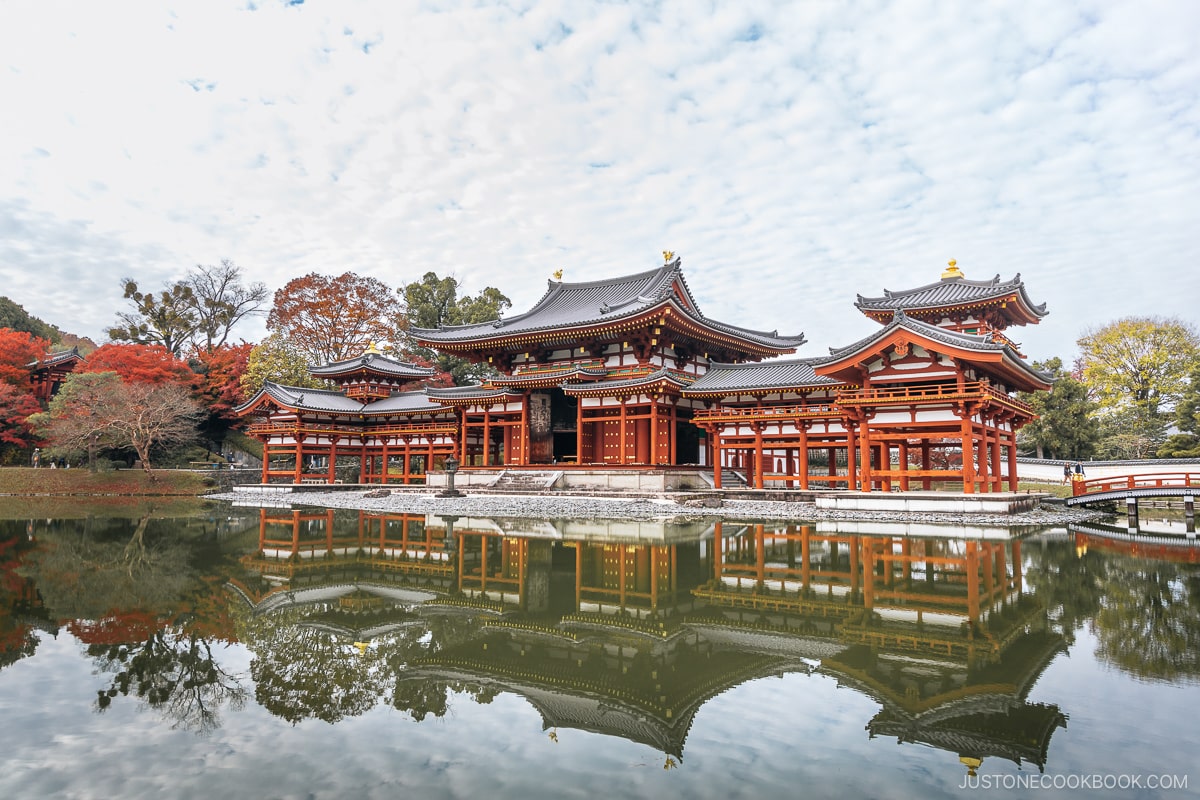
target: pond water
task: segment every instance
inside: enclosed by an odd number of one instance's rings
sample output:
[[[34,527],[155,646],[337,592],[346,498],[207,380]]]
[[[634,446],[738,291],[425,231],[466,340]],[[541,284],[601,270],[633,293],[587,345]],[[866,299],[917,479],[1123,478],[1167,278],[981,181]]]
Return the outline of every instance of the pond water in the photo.
[[[1185,797],[1199,794],[1200,550],[1186,536],[1096,525],[1042,531],[876,524],[529,520],[385,515],[315,509],[246,509],[220,504],[125,508],[0,506],[0,797],[593,797],[957,797],[990,790],[1025,797],[1057,788],[1072,796]]]

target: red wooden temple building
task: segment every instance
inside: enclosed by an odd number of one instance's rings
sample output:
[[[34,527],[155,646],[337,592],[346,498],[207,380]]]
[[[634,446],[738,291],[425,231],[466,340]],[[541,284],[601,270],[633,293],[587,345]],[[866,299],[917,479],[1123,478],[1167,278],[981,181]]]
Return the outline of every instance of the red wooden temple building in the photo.
[[[75,347],[68,350],[51,353],[42,358],[27,365],[30,370],[30,380],[34,397],[41,403],[47,403],[58,390],[63,382],[85,359]]]
[[[701,464],[698,430],[690,420],[706,403],[685,396],[684,390],[706,372],[711,361],[738,362],[792,353],[805,337],[750,330],[712,320],[701,313],[683,277],[680,259],[668,253],[666,263],[657,269],[618,278],[578,283],[551,281],[545,295],[526,313],[487,323],[410,331],[420,344],[493,366],[501,374],[475,390],[430,390],[431,398],[460,410],[463,428],[461,462],[476,465],[589,464],[607,466]]]
[[[374,353],[312,370],[340,388],[323,391],[268,384],[238,412],[259,417],[250,430],[266,443],[263,480],[337,481],[336,465],[358,463],[361,482],[411,482],[453,454],[467,470],[553,466],[558,470],[679,468],[691,465],[719,487],[731,477],[754,488],[819,486],[888,491],[958,486],[967,493],[1016,489],[1016,432],[1035,416],[1016,393],[1049,389],[1048,379],[1031,368],[1006,332],[1011,326],[1037,323],[1047,310],[1030,302],[1020,278],[968,281],[953,263],[938,282],[873,298],[858,296],[857,308],[882,326],[864,339],[816,358],[776,359],[802,345],[805,337],[740,328],[702,315],[684,279],[680,259],[668,252],[662,267],[632,275],[579,283],[551,280],[545,294],[524,314],[482,323],[410,331],[418,344],[492,366],[498,374],[482,384],[467,387],[412,389],[432,371]]]

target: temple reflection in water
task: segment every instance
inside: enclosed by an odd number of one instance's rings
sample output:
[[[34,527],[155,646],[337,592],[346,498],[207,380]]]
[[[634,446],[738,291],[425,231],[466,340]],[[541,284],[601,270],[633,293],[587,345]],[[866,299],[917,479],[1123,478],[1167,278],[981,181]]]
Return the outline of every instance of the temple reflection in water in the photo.
[[[830,525],[736,524],[719,522],[553,521],[269,510],[260,511],[258,551],[242,558],[243,576],[229,584],[246,603],[238,636],[255,654],[252,669],[261,698],[270,684],[272,711],[294,721],[311,715],[332,721],[385,701],[417,718],[445,713],[452,693],[466,693],[483,703],[502,691],[520,694],[540,712],[548,736],[570,727],[642,742],[666,754],[668,766],[681,758],[694,715],[710,698],[752,679],[788,673],[821,673],[876,700],[881,710],[866,723],[867,734],[945,749],[972,771],[988,756],[1045,767],[1049,739],[1067,720],[1058,707],[1026,700],[1040,673],[1066,645],[1022,575],[1021,539],[1004,530],[973,530],[967,538],[930,537],[909,526],[873,524],[868,532],[845,533]]]

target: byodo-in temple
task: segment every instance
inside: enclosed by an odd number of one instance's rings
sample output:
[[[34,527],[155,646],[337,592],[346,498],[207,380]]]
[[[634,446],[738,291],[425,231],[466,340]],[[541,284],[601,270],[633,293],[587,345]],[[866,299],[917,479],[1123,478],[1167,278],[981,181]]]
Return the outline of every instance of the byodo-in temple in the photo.
[[[846,488],[867,491],[958,488],[967,493],[1016,490],[1017,433],[1035,414],[1016,394],[1049,389],[1048,379],[1030,367],[1006,332],[1010,327],[1038,323],[1047,310],[1029,299],[1019,275],[1010,280],[968,280],[953,262],[937,282],[876,297],[859,296],[855,307],[881,326],[871,335],[819,357],[780,359],[805,343],[804,335],[752,330],[713,320],[700,312],[675,254],[666,252],[663,266],[633,275],[578,283],[551,280],[544,296],[525,313],[484,323],[411,330],[416,343],[493,367],[497,374],[478,386],[418,388],[431,371],[369,349],[362,357],[316,367],[311,372],[338,387],[318,391],[268,383],[238,411],[254,418],[249,431],[264,442],[263,482],[345,482],[379,483],[421,482],[452,456],[463,466],[460,480],[494,484],[508,474],[542,474],[588,486],[616,474],[656,476],[660,490],[701,483],[768,488]]]

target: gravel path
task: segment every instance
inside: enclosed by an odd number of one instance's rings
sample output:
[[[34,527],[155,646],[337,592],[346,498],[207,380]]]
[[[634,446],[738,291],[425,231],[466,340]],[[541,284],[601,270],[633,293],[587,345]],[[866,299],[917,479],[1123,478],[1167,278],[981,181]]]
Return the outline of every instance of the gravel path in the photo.
[[[707,516],[731,519],[780,520],[842,520],[919,522],[1014,526],[1032,525],[1049,526],[1105,517],[1101,512],[1045,506],[1038,510],[1009,515],[979,514],[846,511],[819,509],[811,502],[778,502],[731,500],[716,508],[682,505],[669,498],[634,498],[561,495],[497,495],[473,494],[458,498],[438,498],[431,492],[391,491],[384,497],[368,497],[380,491],[353,490],[340,492],[282,493],[231,492],[208,496],[242,504],[275,506],[283,504],[353,509],[384,513],[408,513],[481,517],[515,517],[541,519],[654,519]]]

